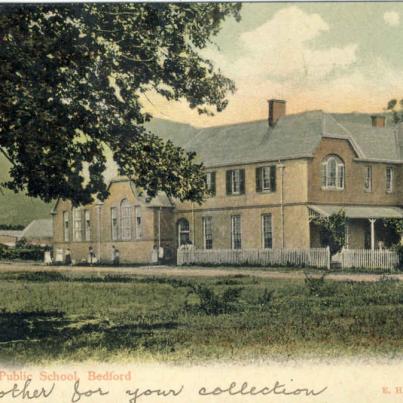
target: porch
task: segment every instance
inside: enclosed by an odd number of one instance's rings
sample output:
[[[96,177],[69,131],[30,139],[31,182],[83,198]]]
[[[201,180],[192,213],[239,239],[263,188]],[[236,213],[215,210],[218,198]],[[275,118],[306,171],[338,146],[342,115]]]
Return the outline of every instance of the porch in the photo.
[[[308,205],[310,218],[319,216],[324,217],[328,217],[343,210],[346,216],[345,241],[344,249],[364,249],[371,250],[388,248],[400,241],[398,236],[385,228],[383,220],[391,218],[403,218],[403,209],[396,207],[358,206],[317,205]],[[310,236],[311,248],[328,246],[319,226],[311,222],[310,225]]]

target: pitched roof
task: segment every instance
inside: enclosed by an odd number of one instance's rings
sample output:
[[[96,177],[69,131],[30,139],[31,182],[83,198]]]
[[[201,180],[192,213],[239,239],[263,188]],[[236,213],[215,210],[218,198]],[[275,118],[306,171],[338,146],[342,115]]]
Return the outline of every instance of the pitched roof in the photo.
[[[0,236],[7,236],[11,237],[20,238],[22,235],[23,231],[17,230],[0,230]]]
[[[31,239],[48,239],[53,237],[53,230],[52,219],[38,219],[33,221],[22,231],[22,237],[28,240]]]
[[[128,182],[131,189],[134,195],[141,205],[143,205],[146,207],[168,207],[172,208],[173,204],[166,194],[163,192],[158,192],[156,196],[152,198],[147,195],[147,192],[141,190],[137,190],[132,181],[128,177],[122,176],[117,176],[119,177],[112,178],[109,183],[108,188],[114,183],[119,182]]]
[[[169,139],[188,150],[196,152],[199,160],[203,161],[206,166],[233,165],[253,162],[306,157],[312,157],[314,152],[322,137],[331,137],[342,138],[350,141],[359,158],[403,162],[403,134],[399,136],[388,115],[386,128],[376,128],[372,127],[370,115],[362,113],[340,114],[331,114],[320,111],[311,111],[303,113],[288,115],[280,119],[274,128],[269,127],[267,120],[263,120],[213,127],[196,129],[186,125],[180,130],[170,122],[169,129],[154,133],[165,139]]]
[[[377,219],[386,218],[403,218],[403,209],[396,207],[389,207],[367,206],[352,206],[330,205],[309,205],[308,207],[314,211],[322,216],[327,217],[333,214],[336,214],[341,211],[345,212],[346,217],[359,219],[368,218],[373,218]]]

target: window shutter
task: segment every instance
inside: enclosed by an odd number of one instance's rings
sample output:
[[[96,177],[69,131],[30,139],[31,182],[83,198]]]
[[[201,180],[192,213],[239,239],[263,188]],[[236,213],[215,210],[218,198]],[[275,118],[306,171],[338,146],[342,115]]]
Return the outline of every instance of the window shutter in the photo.
[[[240,169],[240,194],[244,194],[245,192],[245,171],[244,169]]]
[[[256,168],[256,192],[262,192],[262,168]]]
[[[211,191],[212,195],[214,195],[215,197],[216,191],[216,172],[212,172],[211,175]]]
[[[321,164],[321,185],[322,187],[326,187],[326,182],[327,184],[326,177],[326,164],[325,162]]]
[[[231,178],[232,171],[231,170],[227,170],[229,171],[226,171],[226,191],[227,195],[231,194],[232,193]]]
[[[274,165],[273,164],[270,168],[270,182],[271,192],[275,192],[276,190],[276,166]]]

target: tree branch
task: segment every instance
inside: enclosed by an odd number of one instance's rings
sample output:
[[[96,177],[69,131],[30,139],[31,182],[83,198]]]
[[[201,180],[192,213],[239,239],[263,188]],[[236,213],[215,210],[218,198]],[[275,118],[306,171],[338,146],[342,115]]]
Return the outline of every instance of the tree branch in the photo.
[[[14,166],[15,166],[15,163],[14,162],[4,149],[0,147],[0,151],[2,155],[3,154],[6,159]]]
[[[145,62],[149,62],[154,60],[154,58],[146,59],[142,60],[136,59],[131,58],[122,54],[123,55],[119,55],[122,57],[128,60],[130,60],[134,62],[145,63]]]

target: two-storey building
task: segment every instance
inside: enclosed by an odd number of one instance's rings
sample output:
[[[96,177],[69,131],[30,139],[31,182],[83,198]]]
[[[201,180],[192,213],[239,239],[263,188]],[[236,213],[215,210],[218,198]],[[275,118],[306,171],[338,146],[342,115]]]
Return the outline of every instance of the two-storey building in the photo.
[[[192,242],[196,248],[214,249],[269,248],[306,248],[322,246],[321,231],[310,220],[315,215],[327,216],[343,209],[348,219],[346,248],[376,248],[379,241],[389,243],[382,222],[386,218],[403,217],[403,133],[384,116],[372,116],[365,114],[331,114],[318,110],[286,116],[286,102],[281,100],[269,100],[268,120],[199,129],[184,126],[180,132],[171,123],[168,129],[156,133],[197,154],[206,167],[206,179],[212,195],[201,205],[188,202],[180,203],[170,200],[163,194],[152,200],[139,193],[127,179],[118,179],[111,182],[109,198],[104,202],[73,210],[69,201],[58,201],[54,211],[55,248],[69,248],[78,259],[84,257],[90,245],[103,260],[110,260],[112,245],[119,248],[122,261],[150,262],[153,249],[161,245],[172,254],[180,244]]]

